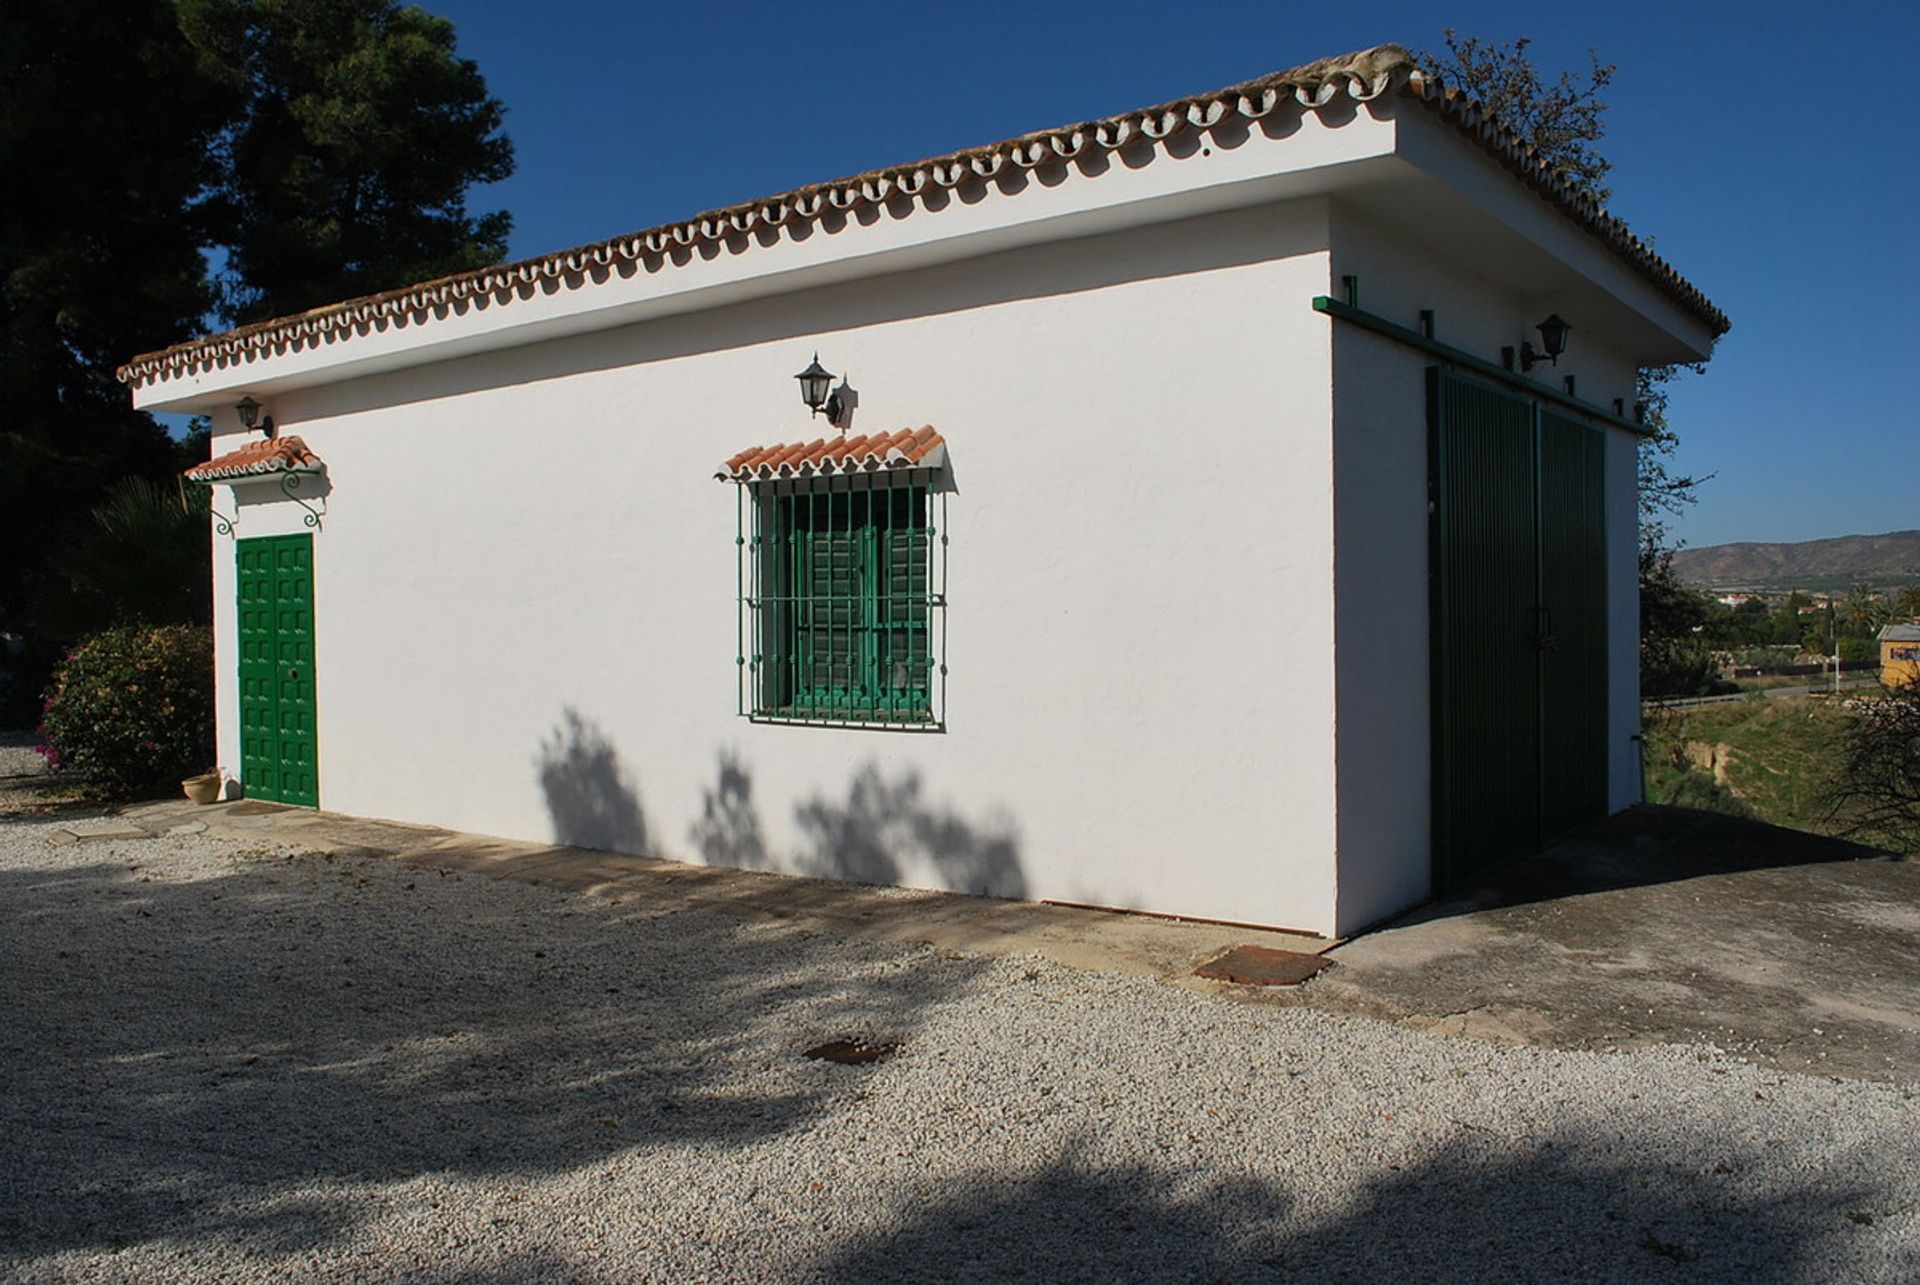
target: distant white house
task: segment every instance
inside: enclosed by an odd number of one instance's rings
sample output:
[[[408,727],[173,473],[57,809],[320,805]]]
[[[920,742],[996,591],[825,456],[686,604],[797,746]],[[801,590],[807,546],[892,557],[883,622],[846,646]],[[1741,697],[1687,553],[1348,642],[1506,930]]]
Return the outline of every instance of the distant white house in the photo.
[[[220,759],[233,791],[354,813],[706,862],[1347,933],[1637,799],[1635,370],[1706,357],[1727,319],[1619,222],[1562,186],[1516,140],[1390,45],[1152,108],[802,189],[594,245],[360,299],[140,357],[122,371],[139,407],[212,415],[216,458],[192,471],[214,487]],[[811,414],[794,380],[819,355],[836,421]]]

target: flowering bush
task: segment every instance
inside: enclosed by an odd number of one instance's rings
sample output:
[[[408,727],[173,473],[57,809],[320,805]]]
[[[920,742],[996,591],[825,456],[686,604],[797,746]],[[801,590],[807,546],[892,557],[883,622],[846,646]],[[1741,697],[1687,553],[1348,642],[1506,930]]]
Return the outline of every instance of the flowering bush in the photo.
[[[208,770],[215,755],[212,635],[205,626],[117,627],[89,637],[69,652],[57,672],[43,708],[41,751],[56,771],[82,771],[105,790],[124,794]]]

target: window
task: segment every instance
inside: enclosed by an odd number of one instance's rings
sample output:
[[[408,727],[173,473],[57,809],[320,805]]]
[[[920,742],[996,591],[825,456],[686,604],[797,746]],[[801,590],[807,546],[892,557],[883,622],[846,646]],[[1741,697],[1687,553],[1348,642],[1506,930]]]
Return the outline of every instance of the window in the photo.
[[[929,729],[937,727],[933,623],[939,600],[933,590],[936,538],[931,471],[909,471],[741,486],[741,712],[758,720],[836,723]]]

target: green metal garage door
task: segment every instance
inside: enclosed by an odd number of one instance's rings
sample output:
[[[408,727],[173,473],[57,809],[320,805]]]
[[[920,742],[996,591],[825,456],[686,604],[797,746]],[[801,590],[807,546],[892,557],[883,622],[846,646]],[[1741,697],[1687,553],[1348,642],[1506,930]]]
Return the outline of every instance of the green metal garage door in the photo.
[[[1430,372],[1431,599],[1434,873],[1438,891],[1458,891],[1492,869],[1606,813],[1606,654],[1604,513],[1599,430],[1546,411],[1534,401],[1437,368]]]
[[[242,780],[246,796],[309,806],[318,805],[312,554],[311,535],[243,539],[237,542],[239,668]]]
[[[1602,473],[1604,446],[1600,428],[1541,409],[1538,419],[1540,581],[1545,631],[1540,661],[1542,724],[1541,789],[1541,839],[1547,842],[1605,815],[1607,799],[1606,733],[1608,712],[1605,528]]]

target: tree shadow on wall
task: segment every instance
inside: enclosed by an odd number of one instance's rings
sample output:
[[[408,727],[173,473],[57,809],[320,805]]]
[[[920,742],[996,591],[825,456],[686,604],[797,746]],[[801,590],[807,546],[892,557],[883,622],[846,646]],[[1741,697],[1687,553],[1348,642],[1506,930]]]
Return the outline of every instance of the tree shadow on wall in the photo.
[[[570,846],[642,855],[648,851],[647,827],[636,784],[622,764],[618,752],[598,723],[567,705],[560,724],[543,742],[535,764],[557,842]]]
[[[1028,892],[1011,823],[1002,817],[979,827],[949,808],[933,806],[923,796],[921,776],[910,768],[889,782],[871,762],[854,775],[844,803],[818,797],[796,806],[796,820],[812,847],[796,861],[801,872],[816,877],[875,884],[901,884],[916,866],[931,870],[944,887],[977,895],[1022,899]]]
[[[762,828],[752,798],[753,780],[734,750],[721,750],[715,786],[704,793],[702,818],[690,830],[693,843],[705,864],[748,869],[766,869],[770,865]]]
[[[795,807],[795,818],[808,846],[788,859],[770,851],[754,799],[752,773],[735,751],[721,750],[715,784],[704,792],[702,817],[689,829],[692,843],[706,864],[751,869],[778,869],[822,879],[895,886],[917,875],[956,891],[1014,899],[1024,898],[1028,892],[1013,822],[1002,816],[977,825],[952,809],[927,802],[919,772],[909,769],[890,780],[871,762],[851,779],[844,802],[817,796]]]

